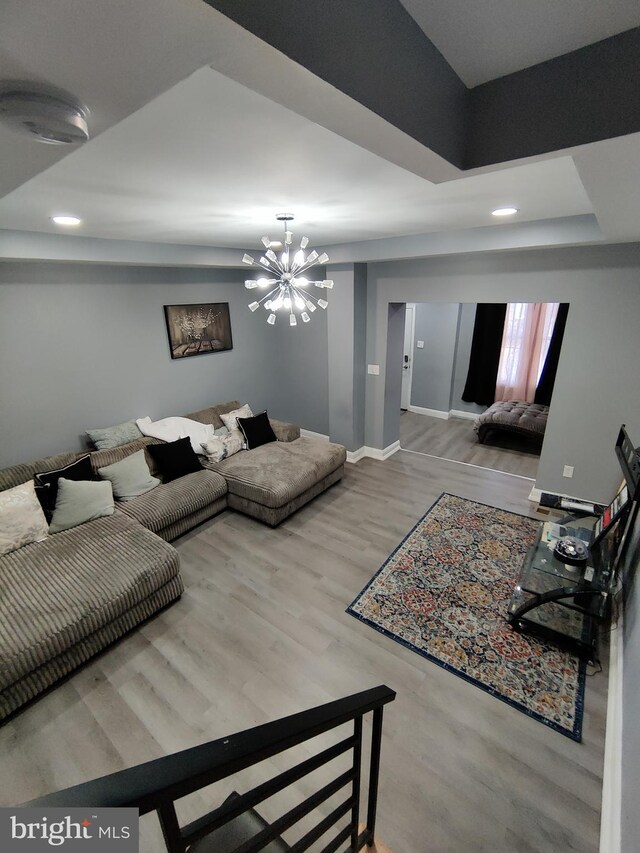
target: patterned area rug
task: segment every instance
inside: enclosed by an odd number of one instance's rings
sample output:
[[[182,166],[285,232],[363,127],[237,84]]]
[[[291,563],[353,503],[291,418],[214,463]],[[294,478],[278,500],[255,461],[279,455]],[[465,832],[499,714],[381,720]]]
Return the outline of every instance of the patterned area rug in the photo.
[[[586,665],[571,653],[537,638],[514,631],[506,620],[508,605],[525,556],[536,535],[539,521],[444,493],[414,527],[346,611],[400,643],[568,737],[580,742]]]

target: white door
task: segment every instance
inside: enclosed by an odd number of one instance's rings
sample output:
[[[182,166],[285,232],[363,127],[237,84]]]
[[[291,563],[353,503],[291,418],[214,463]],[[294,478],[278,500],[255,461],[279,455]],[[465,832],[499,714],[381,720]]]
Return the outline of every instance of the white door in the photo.
[[[402,373],[401,402],[401,407],[404,411],[409,407],[411,400],[412,367],[415,319],[415,306],[409,304],[406,308]]]

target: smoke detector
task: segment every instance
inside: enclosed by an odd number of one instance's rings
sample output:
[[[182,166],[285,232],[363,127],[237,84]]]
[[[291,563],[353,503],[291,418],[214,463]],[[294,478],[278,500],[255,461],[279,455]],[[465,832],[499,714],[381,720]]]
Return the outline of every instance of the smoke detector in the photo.
[[[10,81],[0,85],[0,121],[13,130],[30,136],[38,141],[50,144],[75,144],[85,142],[89,139],[87,120],[89,110],[76,99],[64,91],[52,87],[14,81]]]

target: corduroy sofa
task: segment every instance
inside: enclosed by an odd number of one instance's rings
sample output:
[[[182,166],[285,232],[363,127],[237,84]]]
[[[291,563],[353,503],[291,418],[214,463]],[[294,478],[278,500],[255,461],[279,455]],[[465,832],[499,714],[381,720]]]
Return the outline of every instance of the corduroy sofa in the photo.
[[[227,505],[274,526],[342,477],[346,452],[341,445],[301,437],[298,426],[270,419],[278,441],[238,454],[202,470],[161,485],[132,500],[116,504],[114,514],[53,535],[0,557],[0,721],[162,608],[179,598],[184,588],[179,569],[179,555],[168,542],[223,510]],[[54,471],[78,459],[83,453],[66,453],[0,470],[0,491],[32,480],[36,472]],[[160,440],[144,437],[117,448],[91,452],[91,461],[94,472]],[[239,402],[234,401],[186,415],[191,419],[222,426],[219,415],[239,408]],[[157,465],[149,453],[145,454],[151,473],[157,475]]]

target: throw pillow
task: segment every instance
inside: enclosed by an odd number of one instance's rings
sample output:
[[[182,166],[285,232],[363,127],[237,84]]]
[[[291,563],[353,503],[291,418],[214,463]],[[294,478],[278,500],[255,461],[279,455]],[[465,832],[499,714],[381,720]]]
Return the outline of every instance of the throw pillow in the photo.
[[[110,427],[99,429],[92,429],[86,431],[94,445],[99,450],[105,450],[114,448],[128,443],[141,437],[142,433],[134,420],[132,420]]]
[[[216,428],[214,431],[214,435],[217,437],[225,437],[229,432],[228,428],[225,426],[221,426],[223,427]]]
[[[202,466],[191,445],[190,438],[186,437],[165,444],[149,445],[148,451],[156,463],[165,483],[172,481],[188,474],[202,470]]]
[[[231,434],[235,434],[244,440],[237,424],[237,418],[248,418],[253,416],[253,412],[248,404],[245,404],[239,408],[228,413],[220,414],[220,418]]]
[[[160,484],[160,480],[152,476],[145,458],[144,448],[132,454],[120,461],[98,469],[99,476],[104,480],[108,480],[112,483],[114,497],[118,500],[125,501],[133,499],[149,491]]]
[[[273,442],[277,440],[268,418],[267,412],[265,411],[255,416],[248,418],[238,417],[237,421],[245,439],[246,447],[249,450],[254,449],[267,443]]]
[[[143,435],[160,439],[166,442],[172,442],[182,438],[189,437],[194,453],[201,453],[201,443],[209,440],[214,434],[214,428],[212,424],[205,424],[188,418],[173,416],[153,422],[149,417],[139,418],[136,422]]]
[[[243,438],[240,430],[235,430],[234,433],[228,433],[223,436],[211,438],[209,441],[202,444],[203,451],[209,462],[219,462],[233,455],[243,449]]]
[[[59,479],[63,477],[68,480],[81,481],[87,481],[95,479],[89,453],[69,465],[47,472],[38,473],[34,474],[35,491],[46,517],[50,522],[56,503]]]
[[[25,545],[45,539],[48,534],[48,525],[44,514],[35,492],[33,480],[7,490],[0,492],[0,555],[5,555]]]
[[[55,534],[101,517],[112,515],[114,511],[114,502],[111,482],[87,481],[74,481],[61,477],[58,482],[58,495],[49,530],[50,534]]]

